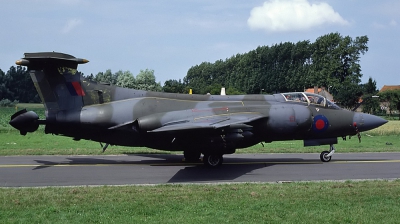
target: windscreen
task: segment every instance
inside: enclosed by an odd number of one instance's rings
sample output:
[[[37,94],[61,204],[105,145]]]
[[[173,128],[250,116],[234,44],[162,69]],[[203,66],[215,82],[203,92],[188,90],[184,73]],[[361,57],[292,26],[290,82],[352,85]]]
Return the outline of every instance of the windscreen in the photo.
[[[339,106],[332,102],[328,100],[327,101],[327,107],[333,109],[343,109],[339,107]]]
[[[342,109],[334,103],[328,100],[324,97],[320,95],[311,93],[295,92],[291,92],[289,93],[282,93],[282,94],[286,100],[287,101],[299,102],[306,103],[310,105],[315,105],[332,109]]]

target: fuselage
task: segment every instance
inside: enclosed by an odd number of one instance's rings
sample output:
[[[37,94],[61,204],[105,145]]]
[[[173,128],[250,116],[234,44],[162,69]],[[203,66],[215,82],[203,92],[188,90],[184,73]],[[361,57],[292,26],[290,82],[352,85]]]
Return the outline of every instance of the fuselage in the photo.
[[[325,97],[323,104],[311,103],[310,100],[302,101],[288,100],[284,94],[262,95],[236,95],[232,96],[176,94],[140,91],[115,88],[114,96],[124,96],[123,99],[84,106],[81,110],[67,111],[59,111],[52,117],[48,117],[46,132],[64,135],[79,139],[86,139],[118,145],[133,146],[145,146],[159,149],[172,150],[182,150],[191,143],[202,145],[206,142],[213,142],[219,136],[225,134],[216,129],[209,132],[188,131],[184,133],[174,132],[160,134],[150,132],[153,130],[174,123],[182,121],[197,121],[215,119],[227,119],[238,114],[261,114],[264,118],[249,122],[251,137],[245,138],[235,142],[234,148],[247,147],[262,142],[289,140],[327,139],[355,135],[359,131],[354,125],[354,118],[357,113],[336,107],[330,107]],[[190,143],[184,140],[182,144],[169,144],[176,136],[187,139]],[[311,93],[305,97],[315,97]],[[358,125],[362,126],[362,122]]]

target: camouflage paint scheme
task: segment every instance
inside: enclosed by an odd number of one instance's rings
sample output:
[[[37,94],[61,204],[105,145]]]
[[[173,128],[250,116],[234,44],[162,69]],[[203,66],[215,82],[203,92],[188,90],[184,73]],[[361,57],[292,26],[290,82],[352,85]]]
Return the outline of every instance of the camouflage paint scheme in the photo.
[[[375,116],[341,109],[324,98],[313,94],[293,93],[266,95],[194,95],[142,91],[101,84],[87,80],[77,71],[77,65],[88,62],[87,60],[56,52],[45,52],[41,53],[26,53],[24,58],[15,63],[27,66],[36,88],[46,109],[46,120],[40,120],[29,112],[21,111],[12,116],[11,124],[25,134],[36,130],[39,124],[46,125],[44,132],[72,137],[76,140],[85,139],[113,145],[134,146],[144,146],[161,150],[184,151],[186,159],[198,159],[200,154],[217,156],[221,161],[216,164],[222,164],[222,155],[232,153],[237,149],[251,146],[263,142],[290,140],[304,140],[305,146],[337,143],[337,137],[346,137],[380,126],[388,121]],[[314,98],[322,101],[317,104]],[[288,98],[298,96],[297,100]]]

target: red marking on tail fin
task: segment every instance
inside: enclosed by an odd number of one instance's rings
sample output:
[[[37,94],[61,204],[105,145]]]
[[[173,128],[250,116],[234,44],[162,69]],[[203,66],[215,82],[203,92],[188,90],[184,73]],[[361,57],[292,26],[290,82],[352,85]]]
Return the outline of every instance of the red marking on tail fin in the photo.
[[[79,96],[85,96],[85,93],[81,86],[79,82],[71,82],[71,83],[73,86],[76,92]]]

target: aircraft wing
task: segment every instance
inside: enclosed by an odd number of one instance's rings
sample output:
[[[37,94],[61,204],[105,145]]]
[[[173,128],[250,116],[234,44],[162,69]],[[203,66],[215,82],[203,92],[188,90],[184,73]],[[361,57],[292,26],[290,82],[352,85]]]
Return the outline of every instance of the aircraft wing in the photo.
[[[187,120],[176,122],[168,122],[161,127],[147,132],[158,132],[179,131],[189,130],[208,129],[215,129],[227,127],[234,128],[249,128],[253,126],[245,124],[265,117],[267,116],[257,112],[240,112],[236,113],[221,115],[214,115],[194,118],[193,120]]]

